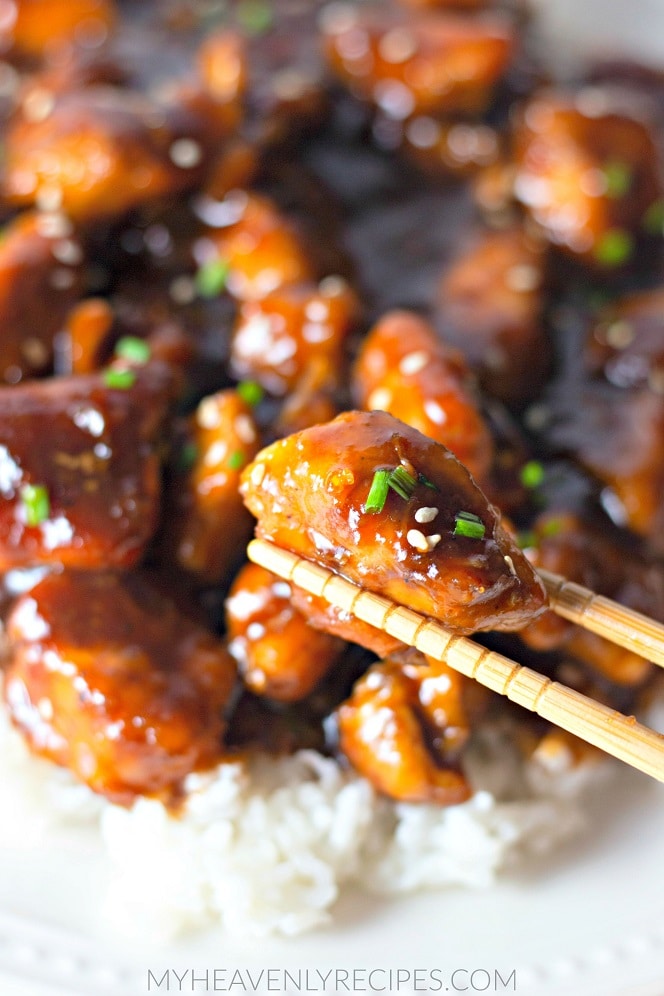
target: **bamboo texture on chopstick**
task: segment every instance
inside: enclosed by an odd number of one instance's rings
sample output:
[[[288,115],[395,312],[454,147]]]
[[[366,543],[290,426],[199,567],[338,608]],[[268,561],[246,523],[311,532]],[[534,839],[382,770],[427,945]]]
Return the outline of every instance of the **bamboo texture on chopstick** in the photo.
[[[549,571],[539,569],[538,573],[546,588],[551,608],[557,614],[660,666],[664,666],[664,627],[659,623],[590,590]]]
[[[247,551],[251,560],[310,593],[323,598],[365,622],[434,658],[443,660],[454,669],[652,777],[664,782],[664,737],[639,723],[632,716],[626,716],[497,653],[488,650],[466,637],[451,634],[439,623],[358,586],[323,567],[263,540],[252,540]]]

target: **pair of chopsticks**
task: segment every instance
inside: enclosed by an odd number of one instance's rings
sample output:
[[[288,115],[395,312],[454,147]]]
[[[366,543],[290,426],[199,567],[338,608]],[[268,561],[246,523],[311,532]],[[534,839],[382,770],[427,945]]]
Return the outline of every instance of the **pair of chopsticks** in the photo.
[[[361,620],[436,659],[443,660],[452,668],[659,781],[664,781],[664,737],[627,716],[480,645],[466,637],[454,635],[437,622],[374,593],[367,591],[327,569],[263,540],[253,540],[248,547],[248,556],[254,562],[312,594],[323,598]],[[540,569],[539,573],[549,594],[549,607],[558,614],[659,665],[664,667],[664,626],[555,574]]]

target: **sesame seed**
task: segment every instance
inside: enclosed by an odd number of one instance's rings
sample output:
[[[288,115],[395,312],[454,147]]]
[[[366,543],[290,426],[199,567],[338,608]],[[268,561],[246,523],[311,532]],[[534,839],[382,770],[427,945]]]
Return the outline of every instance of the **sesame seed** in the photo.
[[[504,560],[507,565],[509,569],[511,574],[516,577],[517,574],[512,557],[508,555],[504,555]]]
[[[369,396],[367,400],[367,406],[368,410],[387,410],[392,401],[392,394],[387,388],[376,388]]]
[[[426,537],[427,548],[429,552],[435,548],[443,537],[439,534],[433,534]]]
[[[234,428],[237,435],[240,440],[247,444],[253,443],[256,438],[256,433],[251,419],[246,415],[238,415],[234,421]]]
[[[415,529],[412,529],[407,532],[406,539],[409,544],[420,552],[428,552],[429,546],[426,536],[419,530]]]
[[[428,523],[434,520],[440,511],[437,507],[425,506],[416,510],[414,517],[417,522],[421,524]]]
[[[200,164],[202,157],[202,148],[198,142],[190,138],[180,138],[173,142],[169,150],[169,155],[172,162],[180,168],[187,169],[192,168]]]
[[[261,485],[267,469],[263,463],[257,463],[252,469],[250,476],[250,480],[253,485],[257,487]]]
[[[201,401],[196,412],[196,421],[201,428],[212,429],[219,426],[221,420],[219,410],[216,402],[214,398],[206,398]]]
[[[406,354],[401,360],[399,364],[399,371],[406,376],[416,374],[426,366],[429,361],[429,354],[425,351],[420,350]]]

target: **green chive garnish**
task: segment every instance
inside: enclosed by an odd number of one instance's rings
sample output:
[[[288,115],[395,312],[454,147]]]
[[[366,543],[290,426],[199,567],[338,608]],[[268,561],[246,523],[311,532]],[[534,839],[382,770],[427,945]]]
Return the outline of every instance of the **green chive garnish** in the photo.
[[[541,536],[548,538],[558,535],[562,531],[563,523],[561,519],[553,518],[544,523],[540,530]]]
[[[429,479],[423,474],[419,472],[418,477],[418,482],[423,485],[434,490],[439,491],[439,489],[436,484]]]
[[[217,297],[225,288],[229,270],[229,264],[225,260],[218,258],[214,258],[201,265],[198,270],[195,276],[195,287],[200,297],[211,299]]]
[[[409,500],[412,496],[415,490],[417,483],[417,478],[410,473],[403,465],[398,465],[389,475],[387,485],[394,490],[402,499]]]
[[[21,487],[20,492],[20,496],[27,526],[34,527],[47,520],[50,514],[50,501],[48,489],[43,485],[28,485]]]
[[[239,382],[236,388],[238,394],[243,401],[251,407],[256,407],[262,400],[264,396],[264,391],[260,384],[254,381],[248,380]]]
[[[132,387],[136,380],[136,374],[134,370],[130,369],[115,368],[111,367],[106,369],[103,374],[103,380],[106,386],[112,389],[126,390]]]
[[[616,267],[625,263],[630,257],[634,250],[634,239],[628,231],[616,228],[607,231],[594,246],[593,253],[596,260],[602,265],[608,267]]]
[[[377,513],[382,512],[388,495],[390,471],[386,469],[382,469],[375,472],[367,499],[364,505],[364,511],[367,513]]]
[[[545,474],[543,465],[539,461],[531,460],[526,463],[522,468],[520,474],[521,483],[528,489],[534,489],[540,486],[543,482]]]
[[[455,536],[463,536],[478,539],[484,538],[486,528],[480,519],[472,513],[461,511],[455,515],[455,524],[453,534]]]
[[[536,548],[538,545],[538,539],[536,533],[530,529],[519,533],[517,537],[517,544],[521,549],[532,548]]]
[[[144,364],[150,359],[151,353],[151,349],[148,343],[144,340],[138,337],[132,336],[126,336],[119,339],[115,348],[115,355],[131,363],[140,365]]]
[[[612,199],[618,199],[624,197],[629,191],[632,185],[633,179],[633,172],[630,166],[624,162],[617,160],[612,160],[605,164],[602,171],[604,175],[606,183],[606,196]]]
[[[246,461],[245,455],[240,451],[235,451],[230,454],[227,462],[230,469],[235,470],[239,470],[245,465]]]
[[[271,4],[265,0],[242,0],[236,7],[236,19],[239,25],[248,33],[252,35],[262,34],[272,26],[274,19],[274,14]]]

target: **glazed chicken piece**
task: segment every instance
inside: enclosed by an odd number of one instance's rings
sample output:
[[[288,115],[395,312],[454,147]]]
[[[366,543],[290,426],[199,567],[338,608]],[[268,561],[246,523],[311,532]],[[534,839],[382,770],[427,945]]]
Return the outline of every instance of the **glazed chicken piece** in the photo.
[[[470,725],[463,694],[470,682],[444,664],[411,650],[389,657],[373,666],[355,685],[349,699],[336,712],[340,750],[355,768],[381,792],[399,801],[448,805],[460,804],[471,796],[471,790],[463,775],[455,767],[459,754],[469,735]]]
[[[217,260],[227,268],[225,287],[232,296],[241,301],[259,300],[289,284],[308,282],[316,276],[299,232],[268,198],[235,190],[222,203],[220,213],[225,213],[224,224],[217,229],[211,229],[206,232],[209,249],[204,262],[208,265]]]
[[[358,406],[365,409],[385,411],[450,449],[480,483],[486,482],[493,458],[493,445],[490,431],[479,409],[479,399],[474,388],[473,378],[461,354],[440,341],[429,324],[415,314],[403,311],[390,312],[377,323],[364,340],[353,370],[353,395]]]
[[[484,234],[477,244],[455,261],[444,274],[439,287],[435,323],[444,340],[462,351],[486,391],[507,404],[517,407],[538,395],[551,366],[552,356],[551,344],[543,326],[543,290],[545,279],[545,254],[541,242],[528,236],[521,228],[516,227]]]
[[[467,18],[454,13],[424,10],[420,12],[376,7],[366,10],[343,7],[338,14],[333,6],[323,20],[325,54],[334,72],[355,94],[370,102],[391,119],[404,120],[415,114],[445,115],[454,114],[480,114],[491,104],[494,89],[506,72],[515,48],[515,32],[511,19],[497,14]]]
[[[166,105],[140,94],[110,86],[94,86],[58,95],[44,112],[30,116],[24,112],[11,122],[7,135],[3,192],[9,203],[20,206],[36,204],[41,210],[61,210],[79,223],[124,213],[159,198],[193,188],[202,181],[212,148],[216,148],[230,132],[222,109],[210,97],[198,91],[177,93],[177,102]]]
[[[314,370],[317,390],[339,386],[344,343],[359,309],[357,299],[344,280],[331,276],[317,284],[289,284],[258,300],[245,301],[240,307],[231,341],[231,368],[236,377],[254,379],[273,395],[281,396],[294,389]]]
[[[579,395],[572,399],[565,385],[552,398],[553,425],[550,432],[551,444],[569,454],[598,480],[609,487],[612,503],[612,518],[650,540],[654,549],[661,552],[664,548],[664,508],[662,501],[664,482],[664,398],[646,387],[627,390],[599,381],[581,385]]]
[[[0,45],[3,51],[38,58],[46,58],[58,54],[64,47],[102,42],[115,25],[117,14],[115,4],[110,0],[48,0],[47,7],[42,0],[12,0],[0,23]]]
[[[118,364],[97,375],[36,381],[0,390],[0,572],[17,567],[48,563],[95,570],[132,565],[140,558],[157,525],[160,500],[160,449],[172,392],[171,374],[163,364],[149,363],[137,370]]]
[[[592,523],[577,514],[548,512],[535,521],[527,553],[534,566],[544,568],[655,619],[664,620],[664,571],[658,560],[640,555],[633,542],[627,541],[605,522]],[[518,634],[530,646],[539,650],[561,650],[590,667],[594,671],[618,685],[631,686],[642,684],[653,673],[653,665],[646,660],[548,611]]]
[[[468,633],[479,629],[513,629],[523,625],[543,609],[546,599],[543,589],[527,561],[502,528],[497,510],[490,505],[467,471],[448,450],[384,412],[346,412],[329,423],[312,427],[266,447],[243,473],[241,489],[246,504],[258,520],[256,535],[339,572],[366,588],[440,620],[452,630]]]
[[[246,564],[237,575],[225,604],[229,650],[236,660],[243,682],[255,694],[285,702],[299,701],[309,695],[343,650],[344,642],[310,626],[305,617],[292,603],[292,586],[265,569],[253,564]]]
[[[27,377],[46,372],[52,363],[54,338],[61,328],[67,314],[81,293],[83,251],[65,218],[55,219],[32,213],[24,213],[5,226],[0,244],[0,326],[2,333],[0,344],[0,381],[13,384]]]
[[[221,759],[224,715],[235,681],[235,665],[223,643],[181,612],[169,598],[139,575],[87,574],[67,572],[48,576],[16,603],[6,626],[12,654],[3,693],[13,721],[34,752],[68,768],[89,787],[118,803],[129,804],[139,794],[176,797],[187,774]]]
[[[611,270],[621,267],[632,259],[649,210],[661,195],[657,149],[649,128],[639,118],[636,110],[612,105],[610,94],[591,89],[573,96],[554,91],[537,94],[524,109],[514,137],[515,178],[514,185],[516,196],[552,243],[596,268]]]
[[[259,436],[250,407],[235,390],[229,389],[203,398],[189,421],[187,439],[176,458],[180,463],[168,492],[165,518],[168,525],[162,541],[166,551],[167,559],[205,583],[220,582],[237,561],[251,534],[252,522],[242,502],[238,489],[241,469],[253,459],[259,447]]]
[[[585,353],[586,366],[592,374],[602,373],[607,380],[619,387],[628,388],[638,388],[646,385],[659,394],[664,393],[664,289],[658,287],[652,290],[641,291],[621,297],[601,310],[589,333]]]

